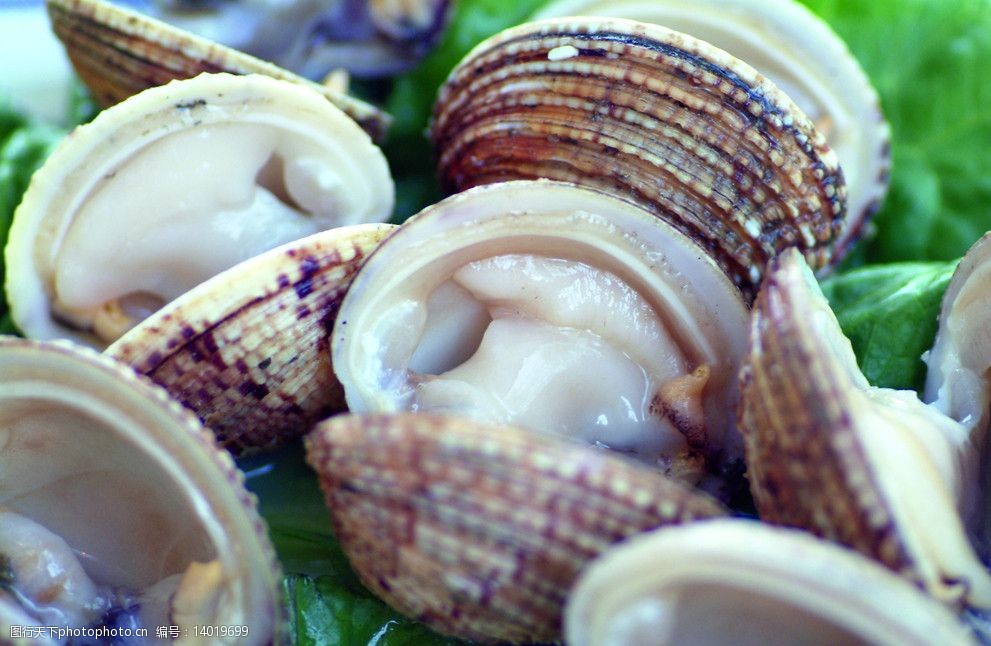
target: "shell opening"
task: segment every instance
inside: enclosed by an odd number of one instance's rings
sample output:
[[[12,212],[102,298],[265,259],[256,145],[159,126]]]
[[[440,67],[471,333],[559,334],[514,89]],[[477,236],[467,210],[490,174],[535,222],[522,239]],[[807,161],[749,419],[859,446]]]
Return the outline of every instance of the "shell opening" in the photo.
[[[346,222],[361,201],[338,173],[336,158],[299,135],[289,136],[276,127],[253,124],[210,124],[167,135],[117,165],[80,201],[76,217],[62,238],[61,252],[54,264],[53,311],[62,319],[91,330],[108,343],[148,315],[146,306],[132,307],[135,300],[162,305],[211,276],[272,247]],[[116,250],[113,257],[107,257],[107,248]]]
[[[601,193],[555,182],[510,182],[472,189],[421,213],[381,244],[356,277],[339,311],[333,338],[333,363],[352,411],[425,411],[446,412],[573,437],[627,453],[696,482],[706,459],[735,452],[730,402],[735,396],[735,373],[747,313],[738,292],[698,247],[645,211]],[[519,207],[507,214],[506,203]]]
[[[23,619],[22,624],[82,628],[125,626],[147,628],[178,626],[181,631],[203,625],[247,625],[250,644],[270,641],[275,627],[275,571],[267,543],[258,535],[257,519],[227,457],[218,452],[193,417],[135,378],[129,370],[94,355],[76,357],[69,345],[48,347],[20,341],[0,343],[0,610],[0,626]]]

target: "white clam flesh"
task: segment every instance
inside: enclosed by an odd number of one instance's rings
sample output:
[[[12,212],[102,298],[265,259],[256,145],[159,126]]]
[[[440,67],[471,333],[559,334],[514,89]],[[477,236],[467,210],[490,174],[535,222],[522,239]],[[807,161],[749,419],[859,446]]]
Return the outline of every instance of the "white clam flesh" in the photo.
[[[697,470],[699,457],[739,458],[741,448],[735,430],[736,373],[745,342],[747,311],[739,292],[706,254],[687,238],[647,212],[603,193],[559,182],[520,180],[468,190],[421,212],[383,242],[358,273],[338,313],[333,335],[333,362],[352,411],[430,411],[455,413],[569,436],[629,453],[681,476]]]
[[[881,111],[879,98],[865,73],[844,42],[827,24],[798,2],[790,0],[558,0],[543,6],[532,18],[537,19],[566,16],[604,16],[629,19],[660,25],[696,37],[720,48],[752,66],[790,97],[814,123],[838,157],[846,181],[848,219],[835,244],[838,254],[843,254],[858,237],[863,227],[882,201],[887,191],[890,165],[890,129]]]
[[[6,251],[6,289],[14,322],[29,337],[46,339],[66,337],[102,348],[160,306],[221,271],[273,247],[336,226],[388,219],[393,205],[393,184],[383,155],[356,123],[310,87],[256,75],[238,76],[216,73],[149,89],[101,113],[92,123],[76,129],[38,171],[15,215]]]
[[[777,528],[750,521],[728,519],[703,521],[641,534],[608,550],[589,565],[574,587],[565,610],[565,641],[573,646],[641,646],[667,644],[736,644],[741,646],[773,643],[788,644],[974,644],[976,639],[951,611],[876,563],[856,553],[799,531]]]
[[[70,630],[130,630],[130,636],[155,638],[158,626],[179,628],[178,643],[198,643],[197,626],[231,626],[230,635],[214,636],[213,643],[269,644],[280,634],[279,568],[252,499],[228,455],[218,450],[209,434],[190,413],[123,365],[68,344],[6,339],[0,340],[0,632],[6,639],[14,626],[52,626]],[[129,643],[150,643],[136,638]]]

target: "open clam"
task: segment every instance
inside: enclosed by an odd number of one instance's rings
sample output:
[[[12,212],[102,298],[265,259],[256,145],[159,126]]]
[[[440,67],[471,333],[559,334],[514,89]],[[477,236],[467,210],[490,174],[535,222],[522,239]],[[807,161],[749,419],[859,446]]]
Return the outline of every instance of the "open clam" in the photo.
[[[644,466],[611,453],[561,438],[537,435],[523,429],[428,414],[337,416],[319,424],[306,439],[307,459],[319,475],[337,534],[356,571],[373,591],[397,609],[445,633],[482,641],[547,642],[560,639],[562,604],[581,567],[611,544],[648,529],[726,515],[726,510],[714,500]]]
[[[744,344],[748,312],[738,291],[703,250],[672,227],[634,205],[599,191],[551,181],[517,181],[478,187],[442,201],[410,219],[373,252],[355,278],[338,312],[332,339],[332,359],[351,411],[441,411],[566,435],[629,453],[659,468],[693,481],[718,472],[739,475],[741,449],[733,418],[737,400],[736,375]]]
[[[847,186],[847,215],[844,227],[834,244],[836,257],[842,256],[857,238],[887,193],[890,165],[890,129],[881,111],[879,98],[865,73],[840,37],[823,21],[795,0],[556,0],[545,5],[534,15],[534,19],[562,16],[604,16],[629,19],[660,25],[701,39],[748,63],[782,90],[809,117],[837,155]]]
[[[759,515],[769,522],[800,527],[846,545],[877,560],[928,590],[933,596],[951,605],[991,609],[991,577],[968,540],[967,526],[974,530],[979,501],[978,453],[969,429],[921,402],[914,392],[872,388],[857,366],[856,357],[806,264],[797,253],[787,252],[772,262],[764,285],[755,303],[749,355],[742,371],[740,429],[744,435],[749,477]]]
[[[388,219],[393,203],[393,186],[384,155],[352,120],[307,87],[258,75],[211,74],[150,89],[102,112],[92,123],[78,128],[64,140],[34,177],[14,217],[6,250],[6,290],[14,322],[27,336],[39,338],[65,337],[103,347],[150,313],[217,272],[275,246],[335,226]]]
[[[221,445],[236,454],[273,448],[304,433],[320,419],[345,409],[343,393],[328,359],[331,328],[346,289],[367,255],[396,227],[386,224],[366,224],[332,229],[298,240],[245,261],[195,287],[137,325],[108,348],[105,353],[128,364],[169,391],[172,396],[195,412],[216,435]]]
[[[45,0],[54,32],[63,43],[76,72],[90,90],[95,100],[105,108],[148,88],[163,85],[172,80],[191,78],[203,73],[260,74],[306,86],[320,94],[356,121],[376,140],[383,140],[391,121],[390,117],[375,107],[352,97],[331,85],[318,85],[273,64],[213,42],[130,9],[100,0]]]
[[[752,296],[768,259],[786,247],[798,247],[816,269],[831,263],[834,240],[844,228],[845,187],[836,156],[805,114],[777,87],[744,62],[698,39],[657,26],[627,20],[583,18],[537,20],[503,32],[478,45],[452,72],[440,92],[431,129],[442,183],[451,192],[491,182],[544,177],[599,188],[638,204],[673,225],[705,249],[747,296]]]
[[[772,527],[749,521],[717,519],[640,534],[606,551],[586,568],[574,588],[566,608],[566,642],[573,646],[654,646],[664,644],[734,644],[740,646],[771,644],[887,644],[894,645],[975,644],[977,640],[952,612],[879,565],[853,552],[798,531]]]
[[[278,566],[255,506],[229,456],[217,449],[212,438],[189,412],[123,365],[74,345],[0,338],[0,629],[5,640],[12,626],[54,626],[73,629],[102,628],[148,629],[152,638],[159,626],[176,626],[183,643],[202,642],[209,636],[213,643],[266,644],[279,641],[281,617]],[[229,627],[229,635],[196,633],[211,625]]]

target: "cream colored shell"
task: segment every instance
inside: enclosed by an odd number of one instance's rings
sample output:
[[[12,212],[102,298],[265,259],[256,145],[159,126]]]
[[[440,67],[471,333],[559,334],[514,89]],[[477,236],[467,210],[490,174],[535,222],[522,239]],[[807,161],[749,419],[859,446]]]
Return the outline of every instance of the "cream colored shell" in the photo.
[[[151,595],[156,586],[175,590],[164,597],[164,610],[192,639],[196,625],[247,626],[247,638],[225,639],[219,643],[266,644],[279,641],[282,617],[279,568],[252,495],[245,490],[241,473],[192,414],[126,366],[68,342],[39,342],[7,337],[0,339],[0,513],[12,513],[40,524],[63,539],[80,560],[86,576],[96,583]],[[33,578],[55,577],[40,588],[53,597],[69,579],[68,570],[44,568],[14,576],[14,589]],[[9,634],[10,610],[0,589],[0,629],[5,640]],[[0,554],[20,541],[8,532]],[[64,598],[79,592],[68,588],[57,595]]]
[[[6,289],[14,323],[28,336],[38,338],[65,337],[102,347],[159,306],[220,271],[272,247],[335,226],[388,219],[393,206],[394,187],[384,155],[352,120],[308,87],[257,75],[210,74],[150,89],[102,112],[93,122],[72,131],[35,175],[14,217],[6,250]]]

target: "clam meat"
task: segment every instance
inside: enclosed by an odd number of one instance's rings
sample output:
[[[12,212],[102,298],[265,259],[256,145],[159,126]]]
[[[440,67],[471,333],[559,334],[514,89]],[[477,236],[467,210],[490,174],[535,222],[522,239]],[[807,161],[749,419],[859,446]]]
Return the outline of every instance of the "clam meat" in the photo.
[[[332,359],[351,411],[429,411],[453,413],[570,436],[632,454],[671,473],[696,481],[706,472],[738,468],[741,448],[734,427],[737,370],[744,345],[748,312],[739,292],[700,247],[661,220],[627,202],[596,190],[542,180],[501,183],[475,188],[442,201],[410,219],[373,252],[355,277],[337,315],[332,340]]]
[[[383,154],[354,122],[306,86],[257,75],[208,74],[145,91],[102,112],[92,123],[77,128],[58,147],[34,177],[14,217],[6,250],[6,290],[14,323],[26,336],[43,339],[64,337],[103,348],[143,318],[188,289],[240,261],[287,242],[335,226],[388,219],[393,205],[393,183]]]
[[[0,339],[0,629],[5,640],[12,626],[54,626],[76,630],[126,630],[136,637],[145,629],[154,638],[158,626],[177,626],[177,643],[202,643],[197,626],[231,626],[231,634],[212,638],[212,643],[267,644],[278,642],[282,631],[278,564],[251,495],[244,490],[242,476],[196,419],[163,392],[123,365],[72,344],[7,338]]]

